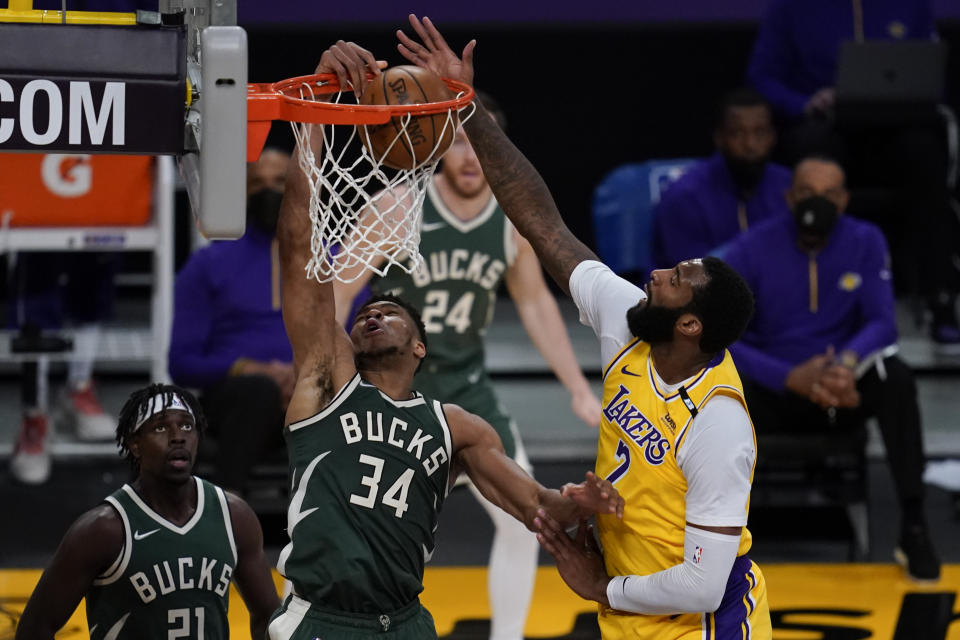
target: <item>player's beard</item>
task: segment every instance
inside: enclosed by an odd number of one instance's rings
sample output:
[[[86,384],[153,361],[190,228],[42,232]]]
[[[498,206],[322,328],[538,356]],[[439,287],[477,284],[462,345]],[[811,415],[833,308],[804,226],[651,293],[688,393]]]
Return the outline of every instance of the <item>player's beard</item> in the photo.
[[[395,346],[384,347],[365,351],[357,352],[355,356],[355,364],[358,370],[371,370],[379,368],[379,364],[385,360],[394,356],[401,354],[400,347]]]
[[[674,327],[681,315],[689,311],[688,307],[671,308],[660,306],[656,306],[650,303],[640,303],[629,309],[626,315],[629,329],[634,336],[652,345],[672,342]]]

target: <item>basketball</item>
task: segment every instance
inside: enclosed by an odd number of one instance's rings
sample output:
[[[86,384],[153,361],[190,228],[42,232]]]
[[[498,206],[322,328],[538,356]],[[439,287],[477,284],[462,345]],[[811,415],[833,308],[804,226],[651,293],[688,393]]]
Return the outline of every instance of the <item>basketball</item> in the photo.
[[[414,116],[410,120],[404,133],[403,121],[405,117],[393,117],[390,122],[380,125],[358,126],[361,139],[374,160],[395,169],[414,169],[426,162],[438,159],[449,149],[460,121],[455,110],[450,117],[447,112],[433,115]],[[419,104],[448,100],[454,97],[441,78],[431,71],[413,65],[404,65],[386,69],[367,89],[360,101],[363,105]]]

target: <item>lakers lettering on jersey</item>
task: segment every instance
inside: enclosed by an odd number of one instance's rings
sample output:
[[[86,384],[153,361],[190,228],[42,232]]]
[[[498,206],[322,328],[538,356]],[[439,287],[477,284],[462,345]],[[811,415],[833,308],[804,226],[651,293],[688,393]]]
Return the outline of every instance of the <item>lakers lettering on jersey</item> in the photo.
[[[237,555],[229,509],[225,495],[221,488],[194,477],[197,487],[197,506],[193,517],[182,526],[172,524],[149,507],[129,484],[105,499],[119,514],[124,530],[124,547],[112,566],[95,580],[85,599],[91,640],[151,639],[164,640],[173,637],[189,639],[228,640],[227,610],[229,586],[237,560]]]
[[[433,553],[438,513],[447,494],[452,447],[449,429],[440,404],[419,394],[407,400],[394,400],[356,375],[319,414],[288,426],[285,430],[293,480],[293,493],[288,513],[288,533],[291,542],[281,551],[277,569],[293,583],[295,594],[323,609],[360,614],[395,612],[415,601],[422,588],[423,565]]]
[[[606,515],[597,516],[599,533],[608,575],[647,575],[668,569],[683,562],[687,482],[676,458],[696,424],[694,419],[704,404],[717,395],[728,396],[746,406],[738,373],[728,353],[720,354],[695,376],[673,390],[662,384],[654,370],[649,344],[635,340],[622,349],[607,366],[604,375],[604,393],[596,472],[614,483],[627,505],[622,520]],[[684,614],[671,616],[639,615],[601,608],[600,623],[604,638],[713,638],[719,621],[713,614]],[[759,572],[745,556],[751,545],[751,533],[744,527],[741,534],[737,563],[728,588],[729,600],[745,600],[755,594]],[[747,625],[745,621],[753,609],[736,603],[727,607],[736,612],[724,616],[724,624]]]

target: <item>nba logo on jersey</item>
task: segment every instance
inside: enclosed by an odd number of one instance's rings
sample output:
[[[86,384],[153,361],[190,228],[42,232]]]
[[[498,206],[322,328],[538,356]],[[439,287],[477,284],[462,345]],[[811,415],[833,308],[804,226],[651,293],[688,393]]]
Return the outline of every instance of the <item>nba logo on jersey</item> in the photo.
[[[692,560],[695,564],[699,565],[701,560],[702,552],[702,547],[696,545]]]

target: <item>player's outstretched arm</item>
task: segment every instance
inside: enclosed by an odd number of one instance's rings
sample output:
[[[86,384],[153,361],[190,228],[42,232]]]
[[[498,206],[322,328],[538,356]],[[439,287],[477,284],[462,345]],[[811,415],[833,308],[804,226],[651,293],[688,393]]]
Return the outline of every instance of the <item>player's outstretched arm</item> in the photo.
[[[55,635],[67,622],[96,578],[100,575],[117,559],[123,548],[123,526],[116,512],[109,505],[101,505],[81,515],[64,536],[50,564],[43,573],[26,606],[17,625],[15,640],[53,640]]]
[[[599,259],[591,250],[572,234],[563,221],[547,186],[535,168],[507,137],[479,102],[475,101],[477,111],[464,126],[497,201],[522,235],[529,240],[547,271],[564,291],[569,293],[569,277],[574,268],[582,261]],[[422,42],[417,42],[398,30],[399,51],[409,60],[442,76],[472,84],[473,78],[472,56],[476,41],[469,42],[460,58],[454,53],[429,18],[418,19],[411,14],[410,23]]]
[[[287,410],[287,423],[313,416],[355,372],[352,348],[348,338],[336,323],[333,287],[329,283],[321,284],[306,275],[305,268],[313,256],[311,243],[312,229],[309,213],[311,186],[298,162],[291,162],[278,222],[277,235],[279,241],[282,279],[282,309],[285,328],[292,347],[297,383]],[[379,74],[379,65],[370,52],[353,43],[340,41],[324,52],[315,73],[336,73],[343,83],[350,82],[361,92],[366,85],[366,70]],[[313,127],[310,145],[315,155],[322,152],[322,127],[318,125]]]
[[[505,454],[500,438],[486,421],[456,405],[444,404],[444,412],[451,430],[454,452],[453,469],[465,471],[485,498],[525,524],[532,531],[536,531],[535,518],[542,513],[548,513],[553,519],[566,525],[572,525],[597,513],[609,513],[622,517],[624,502],[611,483],[588,472],[586,480],[578,485],[567,485],[563,492],[543,487]]]
[[[279,598],[264,551],[262,530],[256,515],[246,502],[237,496],[226,493],[237,550],[237,564],[233,575],[238,589],[250,614],[250,628],[251,638],[265,638],[270,617],[280,606]]]

